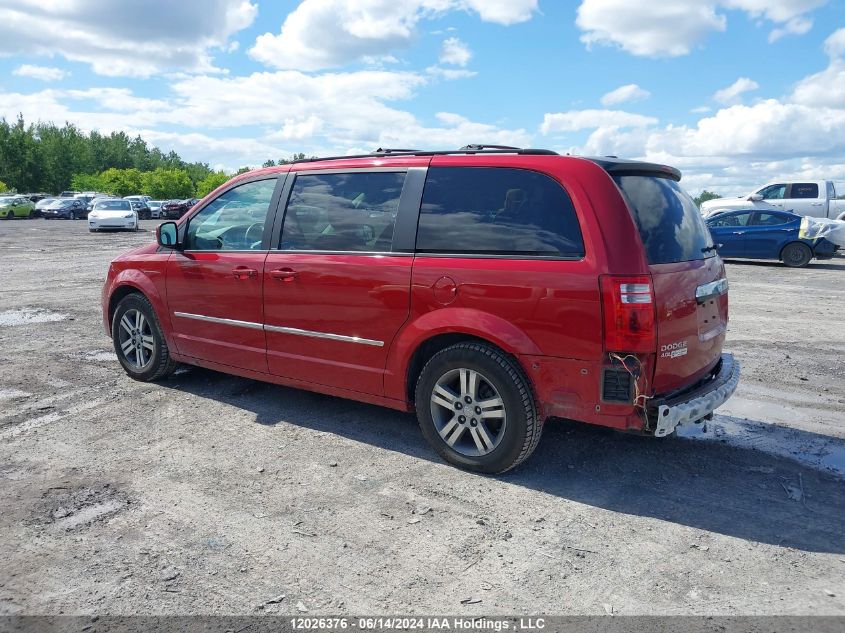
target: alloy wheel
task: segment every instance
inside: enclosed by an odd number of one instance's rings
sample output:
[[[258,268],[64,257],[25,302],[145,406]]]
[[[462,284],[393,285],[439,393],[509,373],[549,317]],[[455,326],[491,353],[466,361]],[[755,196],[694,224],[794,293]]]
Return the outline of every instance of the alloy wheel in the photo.
[[[141,370],[150,364],[153,358],[155,350],[155,341],[150,323],[141,311],[133,308],[125,312],[121,318],[119,332],[119,344],[124,357],[134,369]]]
[[[448,446],[460,454],[471,457],[478,457],[492,452],[504,438],[507,421],[504,402],[498,390],[489,379],[480,372],[466,368],[459,368],[448,371],[436,382],[430,398],[431,416],[438,434]]]

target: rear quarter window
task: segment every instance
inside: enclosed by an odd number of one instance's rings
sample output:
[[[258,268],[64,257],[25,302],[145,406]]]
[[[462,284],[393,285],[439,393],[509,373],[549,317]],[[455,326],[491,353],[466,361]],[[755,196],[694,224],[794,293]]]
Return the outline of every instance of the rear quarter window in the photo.
[[[485,167],[435,167],[428,170],[421,207],[416,248],[419,252],[480,255],[535,256],[579,258],[585,255],[582,234],[571,200],[562,186],[550,177],[540,173],[521,169]]]
[[[695,203],[676,181],[665,177],[637,175],[617,175],[614,179],[632,213],[645,249],[648,262],[652,264],[671,263],[704,259],[715,255],[710,234]]]

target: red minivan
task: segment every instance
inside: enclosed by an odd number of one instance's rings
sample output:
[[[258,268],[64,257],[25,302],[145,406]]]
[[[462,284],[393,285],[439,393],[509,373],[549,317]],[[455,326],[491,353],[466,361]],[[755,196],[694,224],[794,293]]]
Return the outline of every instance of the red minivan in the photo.
[[[706,418],[736,390],[740,369],[731,355],[722,353],[728,315],[728,286],[724,268],[695,204],[679,185],[680,171],[663,165],[615,159],[562,156],[547,150],[470,146],[454,151],[381,150],[373,155],[307,160],[239,175],[204,198],[178,222],[166,222],[157,228],[157,243],[136,249],[112,261],[102,295],[104,325],[129,376],[146,382],[167,376],[179,362],[408,411],[415,410],[424,436],[444,459],[460,467],[487,473],[505,472],[527,458],[538,444],[544,422],[555,416],[660,437],[672,433],[677,425]]]

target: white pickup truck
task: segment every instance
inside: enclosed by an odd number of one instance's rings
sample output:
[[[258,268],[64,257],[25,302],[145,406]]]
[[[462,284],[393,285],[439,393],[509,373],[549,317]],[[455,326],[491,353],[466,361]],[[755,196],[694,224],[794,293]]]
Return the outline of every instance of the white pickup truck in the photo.
[[[707,201],[701,204],[701,214],[708,215],[719,210],[738,209],[778,209],[806,216],[845,220],[845,200],[838,200],[833,181],[802,181],[800,182],[781,182],[768,184],[746,196],[734,198],[720,198]]]

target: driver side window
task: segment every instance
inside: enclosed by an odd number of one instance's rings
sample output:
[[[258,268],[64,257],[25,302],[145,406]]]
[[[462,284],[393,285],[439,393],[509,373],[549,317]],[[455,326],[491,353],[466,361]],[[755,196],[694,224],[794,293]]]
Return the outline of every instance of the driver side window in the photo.
[[[248,182],[228,190],[209,203],[198,213],[190,218],[185,240],[185,250],[211,251],[254,250],[261,250],[264,227],[277,179],[271,179]]]
[[[784,199],[786,192],[786,184],[776,184],[765,188],[759,192],[763,197],[763,199]]]

